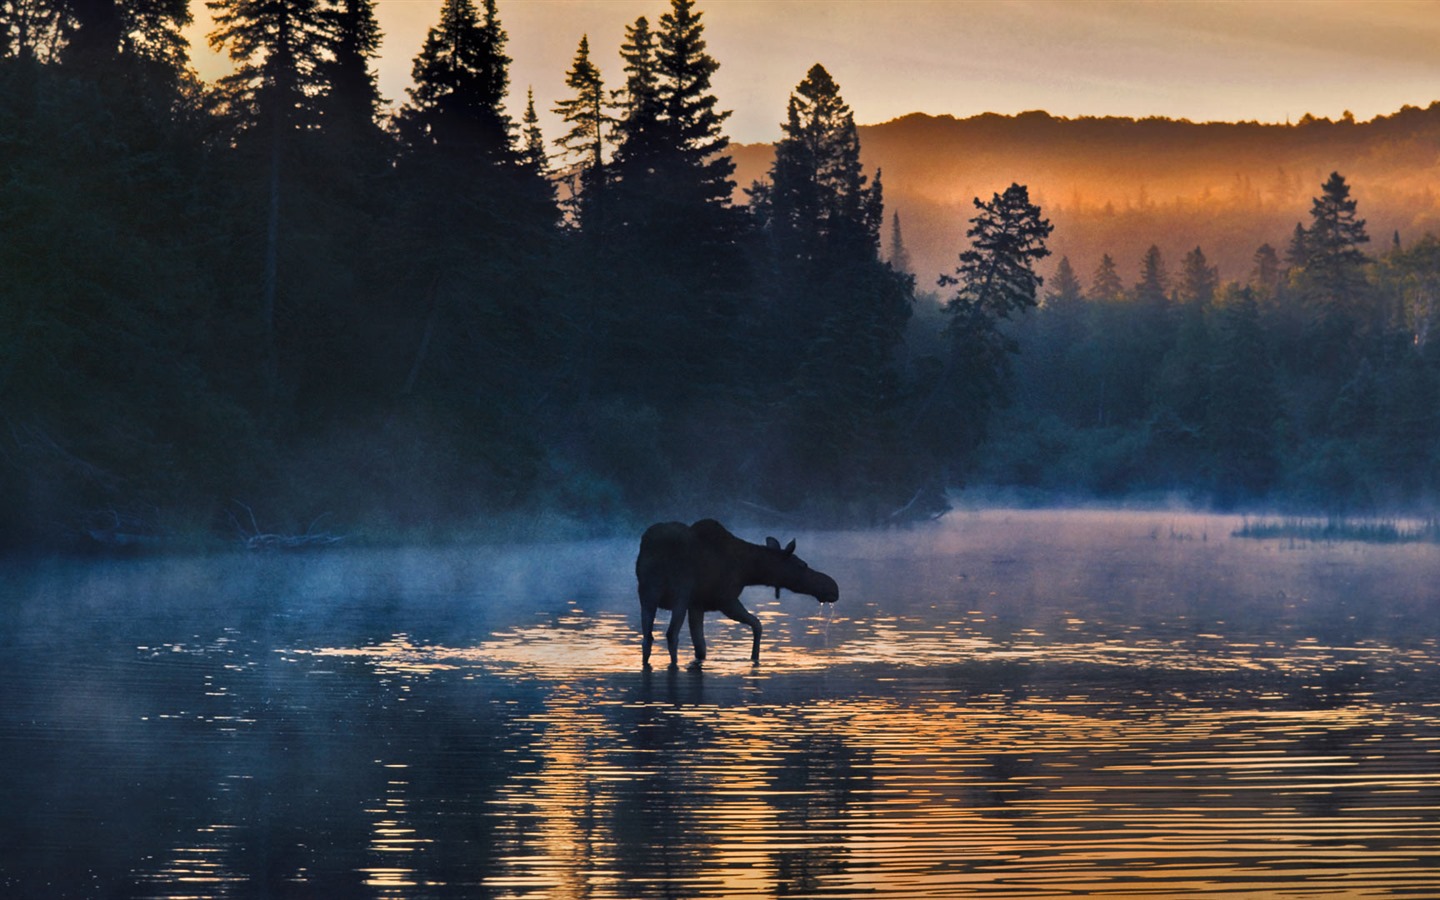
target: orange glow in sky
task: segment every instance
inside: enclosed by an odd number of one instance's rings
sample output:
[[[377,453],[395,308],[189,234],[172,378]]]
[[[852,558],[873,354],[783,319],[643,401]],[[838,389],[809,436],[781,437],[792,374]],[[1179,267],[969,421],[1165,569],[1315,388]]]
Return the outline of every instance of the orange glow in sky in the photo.
[[[776,140],[787,97],[815,61],[829,68],[861,124],[883,122],[911,112],[965,116],[1043,109],[1060,116],[1104,115],[1283,122],[1306,114],[1338,119],[1347,109],[1362,120],[1440,98],[1440,3],[1429,0],[1251,0],[1247,2],[1128,2],[1113,0],[700,0],[709,52],[721,63],[713,85],[722,109],[733,110],[726,132],[739,143]],[[669,6],[667,0],[499,0],[499,11],[511,58],[510,110],[518,121],[530,86],[548,134],[561,130],[551,107],[567,94],[563,77],[584,34],[609,88],[624,83],[618,52],[626,26],[643,14],[655,25]],[[404,103],[413,59],[438,16],[441,0],[377,0],[377,14],[385,37],[377,67],[382,94],[394,106]],[[207,81],[224,72],[228,63],[205,46],[209,12],[197,1],[191,37],[193,63]]]

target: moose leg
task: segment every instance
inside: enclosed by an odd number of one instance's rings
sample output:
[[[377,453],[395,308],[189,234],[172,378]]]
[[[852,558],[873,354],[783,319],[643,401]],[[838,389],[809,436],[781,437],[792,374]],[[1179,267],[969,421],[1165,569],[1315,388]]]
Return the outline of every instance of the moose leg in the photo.
[[[650,666],[650,659],[653,642],[653,636],[652,631],[657,607],[652,604],[642,603],[641,629],[642,633],[642,664],[647,670]]]
[[[695,654],[695,667],[699,667],[706,657],[706,645],[703,633],[703,625],[704,609],[697,609],[690,613],[689,621],[690,631]]]
[[[667,629],[666,636],[670,659],[670,665],[673,669],[678,666],[677,657],[678,642],[680,631],[684,624],[688,609],[687,605],[682,603],[676,603]]]
[[[752,630],[752,662],[759,663],[760,644],[762,629],[758,617],[748,611],[737,598],[720,607],[720,611],[730,619],[750,626]]]

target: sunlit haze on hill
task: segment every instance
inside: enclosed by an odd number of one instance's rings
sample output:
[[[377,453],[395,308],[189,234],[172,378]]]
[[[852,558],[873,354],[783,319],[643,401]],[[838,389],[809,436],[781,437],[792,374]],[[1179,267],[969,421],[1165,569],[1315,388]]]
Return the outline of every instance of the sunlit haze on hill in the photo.
[[[835,77],[861,124],[874,124],[915,112],[965,117],[986,112],[1010,114],[1041,108],[1057,116],[1162,116],[1200,121],[1294,121],[1306,113],[1338,119],[1347,109],[1362,121],[1410,105],[1426,106],[1440,94],[1440,6],[1434,3],[1339,0],[1300,2],[958,2],[938,0],[706,0],[700,3],[709,49],[721,65],[714,84],[722,108],[732,110],[727,133],[739,143],[777,140],[787,96],[812,64],[820,61]],[[617,89],[624,80],[618,53],[625,27],[642,14],[655,23],[668,7],[666,0],[499,0],[499,12],[512,57],[510,107],[517,120],[531,86],[546,129],[555,135],[559,122],[549,111],[567,92],[563,79],[581,36],[586,34],[607,85]],[[395,106],[405,102],[412,63],[429,28],[437,22],[440,0],[377,0],[377,15],[385,36],[377,66],[382,94]],[[193,60],[204,78],[213,79],[229,65],[204,45],[211,26],[204,4],[196,1],[190,34]]]

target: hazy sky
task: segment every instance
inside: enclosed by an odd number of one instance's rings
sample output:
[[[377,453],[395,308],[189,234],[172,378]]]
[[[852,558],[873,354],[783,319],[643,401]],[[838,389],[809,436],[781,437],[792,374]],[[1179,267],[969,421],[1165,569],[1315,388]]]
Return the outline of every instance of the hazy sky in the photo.
[[[1346,109],[1362,120],[1440,99],[1440,3],[1427,0],[1263,0],[1136,2],[1113,0],[699,0],[710,51],[721,64],[713,84],[722,108],[734,110],[726,128],[733,141],[775,141],[788,95],[815,61],[827,66],[861,124],[878,123],[912,112],[965,116],[1042,109],[1057,115],[1170,116],[1197,120],[1293,121],[1307,112],[1337,119]],[[548,134],[559,133],[553,102],[567,95],[563,78],[584,33],[608,87],[621,87],[624,74],[617,54],[627,25],[643,14],[656,25],[669,0],[499,0],[499,10],[512,60],[510,106],[517,120],[531,85]],[[405,101],[411,66],[429,28],[438,21],[439,0],[378,0],[377,12],[385,37],[378,68],[382,93],[395,106]],[[196,1],[193,59],[202,76],[213,78],[226,64],[208,51],[201,36],[211,29],[202,4]]]

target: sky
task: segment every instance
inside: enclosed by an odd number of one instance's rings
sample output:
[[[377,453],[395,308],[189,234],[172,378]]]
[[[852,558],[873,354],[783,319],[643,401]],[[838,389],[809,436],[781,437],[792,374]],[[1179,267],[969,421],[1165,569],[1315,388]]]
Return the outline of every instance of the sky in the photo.
[[[1007,0],[699,0],[709,51],[721,65],[712,82],[721,108],[731,110],[726,134],[741,144],[778,140],[788,97],[816,61],[828,68],[861,125],[884,122],[912,112],[966,117],[986,112],[1011,114],[1040,108],[1058,116],[1162,116],[1200,121],[1295,121],[1306,113],[1336,119],[1348,110],[1360,121],[1440,99],[1440,0]],[[656,26],[669,0],[498,0],[511,58],[509,107],[517,122],[532,87],[545,131],[553,137],[562,129],[552,106],[569,94],[563,79],[584,34],[608,88],[621,87],[624,75],[618,53],[626,26],[643,14]],[[385,36],[377,66],[382,95],[395,107],[405,102],[413,59],[437,19],[441,0],[377,0],[377,16]],[[202,3],[195,1],[196,23],[188,30],[196,69],[209,81],[226,71],[229,62],[207,49],[203,36],[212,28]]]

